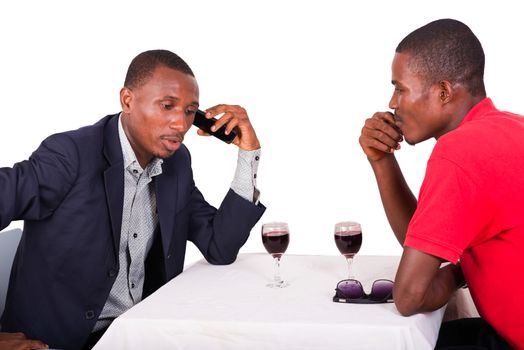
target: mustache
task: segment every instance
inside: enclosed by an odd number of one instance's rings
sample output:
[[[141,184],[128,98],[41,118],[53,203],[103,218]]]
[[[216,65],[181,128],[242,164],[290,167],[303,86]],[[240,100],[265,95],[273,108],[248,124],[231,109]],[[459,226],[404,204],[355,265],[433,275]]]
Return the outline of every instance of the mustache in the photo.
[[[166,135],[161,135],[160,138],[162,140],[166,140],[174,142],[178,142],[182,143],[184,139],[184,135],[180,133],[176,133],[172,134]]]

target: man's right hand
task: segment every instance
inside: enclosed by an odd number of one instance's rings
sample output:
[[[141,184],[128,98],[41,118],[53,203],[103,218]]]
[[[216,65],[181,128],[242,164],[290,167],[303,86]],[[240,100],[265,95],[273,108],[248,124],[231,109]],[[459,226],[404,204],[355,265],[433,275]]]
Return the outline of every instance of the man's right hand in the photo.
[[[366,120],[359,139],[359,142],[365,154],[370,161],[378,161],[387,156],[392,154],[396,150],[400,149],[400,144],[403,140],[403,136],[401,131],[396,124],[392,113],[388,112],[377,112],[370,118]]]
[[[36,340],[31,340],[27,339],[23,333],[10,333],[0,332],[0,350],[25,350],[38,349],[49,348],[46,344],[40,341]]]
[[[417,200],[409,188],[407,184],[393,152],[400,149],[400,143],[404,138],[401,130],[395,123],[394,114],[387,112],[377,112],[370,118],[366,120],[359,139],[359,142],[367,157],[374,172],[377,182],[382,202],[390,225],[400,244],[403,245],[409,223],[417,207]]]

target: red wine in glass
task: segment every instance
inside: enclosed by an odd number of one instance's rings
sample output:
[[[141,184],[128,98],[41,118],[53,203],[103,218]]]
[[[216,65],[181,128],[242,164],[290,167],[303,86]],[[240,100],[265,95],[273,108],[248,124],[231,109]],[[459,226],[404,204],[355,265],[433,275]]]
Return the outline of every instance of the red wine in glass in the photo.
[[[262,235],[263,244],[267,252],[275,258],[280,258],[287,248],[289,244],[289,231],[274,231],[272,232],[268,232]]]
[[[353,258],[355,254],[357,254],[361,247],[362,243],[362,232],[361,227],[359,223],[350,221],[340,222],[335,225],[335,229],[334,238],[338,249],[342,255],[346,258],[348,266],[348,279],[353,279],[352,270],[351,270]]]
[[[346,257],[353,256],[359,251],[362,244],[362,232],[348,231],[335,232],[335,242],[340,253]]]
[[[269,254],[271,254],[274,260],[275,264],[273,281],[267,284],[268,287],[277,288],[281,288],[285,287],[289,284],[280,277],[280,259],[285,252],[289,244],[289,228],[287,223],[281,222],[270,222],[262,225],[262,241],[265,248]]]

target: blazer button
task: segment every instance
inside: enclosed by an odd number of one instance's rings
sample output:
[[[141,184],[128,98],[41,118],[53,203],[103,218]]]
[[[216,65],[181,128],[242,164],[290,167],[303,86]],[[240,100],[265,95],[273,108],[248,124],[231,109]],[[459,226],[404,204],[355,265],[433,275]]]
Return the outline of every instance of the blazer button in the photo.
[[[93,310],[89,310],[85,312],[85,318],[88,320],[93,319],[95,315],[95,314]]]
[[[117,275],[117,271],[114,269],[110,269],[107,274],[108,274],[108,277],[115,277]]]
[[[168,254],[166,257],[166,259],[171,259],[171,254]]]

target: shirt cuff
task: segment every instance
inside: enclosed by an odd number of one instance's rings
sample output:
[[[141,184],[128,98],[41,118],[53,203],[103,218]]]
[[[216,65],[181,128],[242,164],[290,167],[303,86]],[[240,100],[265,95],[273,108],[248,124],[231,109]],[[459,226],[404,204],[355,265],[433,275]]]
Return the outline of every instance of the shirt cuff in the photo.
[[[261,151],[260,149],[251,151],[248,151],[239,149],[237,162],[237,166],[234,178],[231,185],[231,189],[237,194],[247,200],[256,204],[259,202],[260,193],[256,186],[257,174]]]

